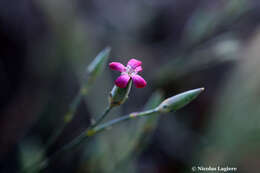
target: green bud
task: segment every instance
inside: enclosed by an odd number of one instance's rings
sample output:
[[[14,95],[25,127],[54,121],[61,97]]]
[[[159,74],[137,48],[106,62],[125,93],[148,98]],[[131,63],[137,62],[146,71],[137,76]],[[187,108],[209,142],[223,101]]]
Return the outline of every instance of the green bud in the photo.
[[[131,79],[128,83],[128,85],[124,88],[120,88],[115,85],[110,93],[109,99],[110,105],[111,107],[116,106],[118,106],[122,104],[127,100],[132,84],[132,80]]]
[[[168,112],[175,111],[185,106],[191,102],[193,100],[203,91],[204,91],[204,88],[199,88],[197,89],[196,89],[184,92],[175,96],[173,96],[163,101],[156,109],[157,111],[162,112]]]
[[[89,65],[87,68],[88,74],[89,72],[89,76],[91,79],[95,79],[98,75],[102,73],[105,67],[106,62],[107,64],[108,57],[110,53],[111,49],[112,48],[108,47],[106,48],[99,53],[95,58]]]

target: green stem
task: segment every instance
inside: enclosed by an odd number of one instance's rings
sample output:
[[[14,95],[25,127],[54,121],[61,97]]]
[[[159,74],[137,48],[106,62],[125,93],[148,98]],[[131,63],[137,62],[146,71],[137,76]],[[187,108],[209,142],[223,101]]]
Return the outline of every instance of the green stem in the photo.
[[[114,106],[109,105],[111,106],[108,106],[100,117],[95,121],[93,125],[89,128],[87,129],[93,128],[99,124],[101,121],[102,123],[102,121],[107,115],[111,110],[113,107]]]
[[[86,131],[86,135],[88,136],[92,136],[102,131],[110,129],[115,125],[124,121],[125,121],[139,117],[145,116],[157,113],[158,111],[154,109],[153,109],[151,110],[150,110],[142,112],[137,112],[126,115],[113,120],[107,122],[103,124],[97,126],[91,129],[87,130]]]
[[[70,104],[68,112],[65,114],[64,119],[64,120],[60,126],[54,133],[50,138],[46,145],[46,150],[48,150],[54,143],[61,134],[68,123],[70,123],[74,117],[76,111],[83,97],[84,96],[86,95],[88,90],[88,87],[87,82],[79,91],[71,104]]]
[[[113,107],[114,106],[108,106],[103,113],[97,120],[93,125],[88,128],[78,136],[74,138],[71,142],[65,145],[59,150],[57,151],[48,158],[42,161],[37,162],[36,164],[29,168],[30,169],[37,169],[41,170],[45,169],[48,165],[49,162],[53,160],[60,154],[66,151],[70,150],[74,147],[75,147],[81,143],[81,142],[85,141],[88,137],[86,134],[86,131],[90,130],[96,127],[107,115]],[[63,128],[60,128],[55,135],[52,140],[56,139],[62,131],[66,124],[65,122]],[[23,170],[23,172],[26,172],[27,168],[26,170]],[[48,147],[51,145],[49,144],[47,147]],[[79,96],[78,94],[77,98]],[[75,99],[78,100],[80,99]]]
[[[102,120],[107,114],[111,109],[113,107],[108,107],[99,119],[97,123],[91,127],[82,132],[82,133],[69,143],[67,144],[47,159],[43,161],[39,164],[39,169],[41,170],[45,169],[48,165],[49,162],[56,158],[56,156],[57,156],[62,153],[70,150],[78,145],[90,137],[96,134],[105,130],[111,129],[113,126],[122,122],[125,121],[139,117],[145,116],[157,113],[158,111],[154,109],[142,112],[137,112],[126,115],[113,120],[112,120],[100,125],[98,125],[98,122],[101,122]]]
[[[65,145],[59,150],[57,151],[48,158],[44,160],[39,163],[39,170],[41,171],[45,169],[46,168],[47,168],[49,162],[50,162],[56,158],[56,157],[62,153],[70,150],[77,146],[85,140],[87,139],[87,138],[84,132],[82,133],[71,141],[71,142]]]

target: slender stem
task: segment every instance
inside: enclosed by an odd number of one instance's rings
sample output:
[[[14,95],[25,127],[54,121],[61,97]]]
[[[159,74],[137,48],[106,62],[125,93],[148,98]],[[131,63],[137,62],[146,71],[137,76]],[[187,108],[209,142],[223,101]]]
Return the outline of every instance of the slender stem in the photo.
[[[56,152],[47,159],[39,163],[39,169],[41,170],[45,169],[48,165],[49,162],[56,158],[56,156],[57,156],[62,153],[68,151],[77,146],[84,141],[90,137],[95,135],[100,132],[111,129],[113,126],[122,122],[125,121],[139,117],[145,116],[157,113],[158,111],[155,109],[151,109],[153,110],[150,110],[142,112],[137,112],[126,115],[113,120],[107,122],[103,124],[97,125],[99,123],[96,123],[91,127],[82,132],[80,135],[75,138],[69,143]],[[101,122],[102,120],[107,114],[107,113],[112,109],[108,107],[102,115],[98,120],[100,120],[97,122]]]
[[[87,80],[87,81],[81,88],[78,92],[76,96],[73,100],[69,107],[69,109],[65,115],[64,118],[64,120],[47,142],[46,146],[45,147],[44,152],[47,152],[48,150],[54,143],[61,134],[66,126],[67,124],[71,122],[80,103],[83,97],[84,96],[86,95],[90,86],[93,82],[93,80],[89,79],[91,80]],[[69,148],[70,145],[75,145],[78,140],[79,142],[82,137],[82,134],[77,137],[70,143],[65,146],[57,152],[52,155],[51,158],[53,158],[60,153],[65,150],[66,150],[67,146]],[[35,168],[40,167],[40,169],[44,168],[50,160],[50,157],[49,159],[45,159],[47,160],[37,162],[36,164],[28,168],[32,169]],[[27,169],[26,169],[22,171],[25,172],[26,172]]]
[[[71,142],[65,145],[59,150],[57,151],[48,158],[39,163],[39,169],[41,170],[45,169],[48,165],[48,163],[55,159],[56,157],[62,153],[70,150],[77,146],[85,140],[87,139],[87,137],[84,132],[82,133],[71,141]]]
[[[113,107],[114,106],[109,105],[102,114],[98,119],[97,117],[97,119],[91,127],[87,129],[95,128],[93,127],[97,126],[101,121],[102,123],[102,120],[106,117]]]
[[[157,113],[158,111],[155,109],[151,109],[153,110],[150,110],[142,112],[137,112],[126,115],[113,120],[107,122],[103,124],[97,126],[91,129],[87,130],[86,131],[86,135],[88,136],[92,136],[102,131],[111,129],[113,126],[122,122],[125,121],[139,117],[145,116]]]
[[[63,146],[63,147],[48,158],[45,160],[39,163],[39,169],[45,169],[50,161],[56,158],[59,154],[69,150],[78,145],[82,142],[86,140],[89,136],[86,135],[86,131],[90,130],[94,128],[106,117],[113,107],[114,106],[108,106],[103,113],[97,120],[93,125],[88,128],[78,136],[69,143]],[[82,94],[81,94],[79,96],[78,94],[75,100],[74,101],[76,100],[78,102],[73,104],[76,105],[81,101],[77,97],[82,96]],[[60,131],[56,131],[61,133],[63,129],[59,129],[61,130]],[[67,124],[65,123],[64,123],[65,125]],[[66,122],[65,120],[64,122]],[[57,138],[57,135],[56,136]]]
[[[89,85],[87,82],[85,85],[83,85],[70,105],[69,108],[68,112],[65,114],[64,119],[61,124],[50,138],[46,145],[46,150],[48,150],[54,143],[61,134],[68,123],[70,123],[74,117],[76,111],[83,97],[84,96],[86,95],[88,91]]]

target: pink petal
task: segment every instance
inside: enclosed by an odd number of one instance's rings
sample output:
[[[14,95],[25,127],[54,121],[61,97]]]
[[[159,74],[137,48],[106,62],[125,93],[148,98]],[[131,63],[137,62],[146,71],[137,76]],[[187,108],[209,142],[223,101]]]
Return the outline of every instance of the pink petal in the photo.
[[[141,66],[142,62],[138,60],[134,59],[131,59],[129,60],[127,65],[131,66],[133,69],[134,69],[139,66]]]
[[[147,82],[140,76],[136,74],[137,75],[132,76],[133,81],[134,83],[137,88],[142,88],[146,86]]]
[[[126,74],[124,74],[120,76],[116,79],[115,83],[118,87],[123,88],[125,88],[127,85],[130,79],[130,76]]]
[[[109,65],[109,66],[112,70],[121,71],[119,72],[124,72],[125,70],[125,66],[123,64],[116,62],[111,62]]]
[[[136,73],[137,72],[141,72],[143,70],[141,66],[139,66],[135,68]]]

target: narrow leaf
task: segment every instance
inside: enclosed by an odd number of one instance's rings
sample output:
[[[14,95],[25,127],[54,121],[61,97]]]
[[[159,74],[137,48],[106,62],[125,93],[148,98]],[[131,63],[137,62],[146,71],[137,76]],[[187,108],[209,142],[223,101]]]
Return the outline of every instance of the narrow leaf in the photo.
[[[111,49],[112,48],[108,47],[106,48],[99,53],[92,62],[91,62],[87,68],[88,74],[89,72],[89,76],[91,79],[95,79],[98,75],[102,73],[105,68],[105,65],[107,62]]]

